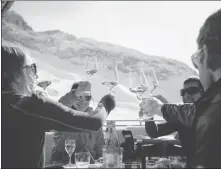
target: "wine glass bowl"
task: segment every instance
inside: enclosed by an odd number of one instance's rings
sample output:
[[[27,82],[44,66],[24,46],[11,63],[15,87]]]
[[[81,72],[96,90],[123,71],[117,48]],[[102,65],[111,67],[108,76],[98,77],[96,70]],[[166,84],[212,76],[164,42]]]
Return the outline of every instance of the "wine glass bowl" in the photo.
[[[150,90],[150,89],[147,79],[143,70],[144,69],[133,69],[129,71],[129,79],[130,83],[129,81],[130,86],[129,88],[130,92],[135,93],[137,98],[137,99],[141,100],[143,99],[143,95],[145,92]]]
[[[85,72],[89,77],[89,81],[93,75],[97,73],[98,69],[98,64],[97,57],[86,57],[84,58],[85,60]]]
[[[110,94],[112,94],[112,92],[113,88],[114,88],[119,84],[119,80],[118,69],[116,61],[112,61],[114,62],[111,64],[103,64],[104,72],[104,80],[100,83],[103,83],[101,84],[107,86],[108,89]]]

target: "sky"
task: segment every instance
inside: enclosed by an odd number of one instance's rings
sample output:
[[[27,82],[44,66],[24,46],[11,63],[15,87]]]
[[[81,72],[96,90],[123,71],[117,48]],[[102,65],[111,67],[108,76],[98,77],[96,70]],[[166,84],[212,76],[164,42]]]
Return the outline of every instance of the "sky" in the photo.
[[[21,14],[27,23],[36,31],[41,31],[58,29],[68,33],[70,33],[78,37],[85,37],[120,45],[138,50],[147,54],[162,56],[178,60],[186,63],[192,67],[190,57],[196,50],[196,39],[199,30],[206,18],[215,11],[221,8],[221,1],[82,1],[16,1],[12,7],[12,9]]]

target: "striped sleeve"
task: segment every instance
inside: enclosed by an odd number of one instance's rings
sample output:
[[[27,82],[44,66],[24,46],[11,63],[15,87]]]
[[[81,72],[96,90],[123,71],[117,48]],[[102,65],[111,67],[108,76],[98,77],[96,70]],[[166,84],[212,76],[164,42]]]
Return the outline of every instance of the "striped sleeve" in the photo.
[[[191,126],[192,124],[195,113],[195,105],[193,104],[165,104],[161,107],[161,111],[162,113],[164,118],[167,122],[180,123],[186,126]]]

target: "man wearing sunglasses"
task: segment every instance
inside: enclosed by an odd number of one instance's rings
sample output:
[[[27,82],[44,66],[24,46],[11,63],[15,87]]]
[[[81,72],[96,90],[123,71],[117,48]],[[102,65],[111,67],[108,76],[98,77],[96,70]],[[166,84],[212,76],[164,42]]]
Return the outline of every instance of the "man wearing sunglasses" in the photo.
[[[76,145],[76,147],[75,152],[88,151],[90,152],[94,159],[99,159],[97,158],[102,157],[102,147],[104,144],[104,137],[102,127],[99,131],[95,132],[70,133],[59,132],[55,132],[53,140],[54,140],[54,145],[52,153],[51,162],[54,164],[58,163],[63,164],[67,164],[69,159],[68,155],[66,152],[64,145],[66,139],[68,138],[75,139]],[[71,89],[74,99],[71,105],[65,98],[66,97],[60,97],[62,98],[58,101],[60,102],[67,106],[72,108],[72,109],[84,112],[91,114],[93,108],[89,106],[90,102],[92,98],[91,93],[91,86],[90,82],[86,81],[79,81],[81,82],[74,83]],[[114,101],[112,96],[111,95],[107,95],[102,98],[103,99],[108,99],[107,103],[112,107],[111,110],[115,105],[115,101]],[[72,163],[75,163],[74,153],[73,155],[72,153]],[[91,162],[93,162],[92,159]]]
[[[190,155],[189,146],[190,145],[189,138],[191,131],[189,131],[190,126],[185,125],[181,123],[175,123],[174,120],[168,120],[167,122],[163,123],[157,124],[153,121],[149,121],[145,122],[145,129],[147,133],[151,138],[155,138],[171,134],[175,132],[179,132],[175,135],[175,138],[180,140],[181,141],[182,149],[178,147],[173,146],[169,145],[166,148],[167,154],[173,155],[178,154],[182,154],[186,156],[187,156],[189,162]],[[191,119],[195,113],[194,103],[199,100],[203,93],[203,88],[200,81],[198,77],[191,76],[186,79],[183,83],[183,87],[180,91],[181,96],[184,103],[191,103],[188,105],[184,106],[173,104],[169,104],[169,103],[164,97],[160,95],[154,96],[156,98],[163,104],[164,104],[164,109],[161,109],[166,112],[164,113],[171,114],[178,114],[181,116],[188,116],[184,118],[188,118]]]
[[[200,82],[201,82],[205,92],[201,98],[196,102],[194,107],[190,104],[178,105],[178,107],[186,107],[191,111],[183,111],[183,113],[187,115],[180,114],[178,111],[167,111],[168,107],[163,104],[158,99],[154,98],[150,98],[143,100],[140,105],[141,111],[148,114],[150,112],[155,114],[162,115],[167,122],[170,121],[175,123],[179,123],[190,127],[189,142],[192,147],[189,147],[190,153],[189,166],[195,168],[221,168],[221,131],[220,133],[221,125],[221,9],[216,12],[208,17],[199,32],[199,35],[197,39],[198,50],[192,57],[192,62],[195,67],[199,72]],[[194,115],[189,112],[195,112]]]
[[[184,104],[185,103],[194,103],[200,99],[202,95],[204,90],[203,89],[202,85],[198,77],[190,77],[186,79],[183,84],[183,89],[180,90],[180,94],[182,98]]]
[[[45,132],[52,130],[77,132],[86,131],[98,131],[102,126],[106,119],[107,113],[111,110],[105,99],[101,99],[98,106],[93,113],[96,113],[96,116],[91,116],[87,113],[82,112],[71,109],[59,103],[44,97],[41,97],[35,94],[35,90],[37,74],[37,69],[31,57],[27,56],[20,48],[3,46],[1,47],[2,67],[2,113],[1,111],[2,119],[2,161],[1,159],[2,168],[42,168],[42,154],[45,136]],[[70,93],[65,99],[72,103],[74,99]]]

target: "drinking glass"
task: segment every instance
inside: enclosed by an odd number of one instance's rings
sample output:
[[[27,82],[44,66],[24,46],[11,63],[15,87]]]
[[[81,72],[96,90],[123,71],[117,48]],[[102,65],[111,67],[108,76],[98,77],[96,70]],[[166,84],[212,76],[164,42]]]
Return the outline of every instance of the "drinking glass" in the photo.
[[[170,168],[175,168],[173,167],[178,168],[185,168],[186,167],[187,159],[186,157],[178,156],[169,156],[168,158],[170,162]]]
[[[77,168],[88,168],[88,167],[90,164],[90,153],[86,152],[78,152],[80,153],[75,153],[75,163]]]
[[[48,80],[44,80],[37,83],[37,85],[43,89],[45,91],[48,86],[51,85],[52,82]]]
[[[133,162],[124,162],[122,165],[124,166],[121,168],[130,169],[135,169],[133,168],[137,169],[141,169],[142,167],[142,166],[141,162],[135,161]]]
[[[152,159],[148,159],[147,161],[146,159],[146,168],[156,168],[156,160]]]
[[[139,69],[131,69],[129,72],[129,79],[130,89],[129,87],[130,92],[135,93],[137,97],[137,99],[141,100],[143,99],[143,95],[145,92],[150,90],[150,88],[149,84],[147,80],[147,78],[143,70],[144,69],[137,68]]]
[[[92,76],[96,73],[97,73],[98,69],[98,64],[97,57],[85,57],[85,71],[86,73],[89,77],[89,81],[90,81]]]
[[[118,85],[119,81],[119,77],[118,70],[117,61],[114,60],[113,62],[109,64],[105,64],[103,65],[104,71],[104,78],[102,82],[102,86],[103,85],[107,86],[108,89],[110,94],[114,94],[112,92],[113,88],[114,88]]]
[[[137,97],[137,99],[142,100],[144,99],[143,95],[145,92],[149,92],[149,97],[152,97],[152,93],[158,86],[159,88],[159,82],[158,82],[154,68],[151,69],[148,73],[148,78],[146,75],[143,69],[139,68],[134,69],[129,67],[130,71],[129,72],[129,79],[130,89],[129,87],[130,92],[135,93]],[[153,117],[155,115],[151,114],[146,114],[142,112],[144,111],[140,111],[138,120],[143,121],[145,121]],[[147,82],[150,81],[152,82],[151,85]],[[151,121],[153,121],[152,118]]]
[[[73,139],[66,139],[65,142],[65,149],[67,153],[69,156],[69,164],[67,165],[71,166],[72,165],[71,162],[71,157],[73,153],[74,152],[76,147],[75,140]]]

